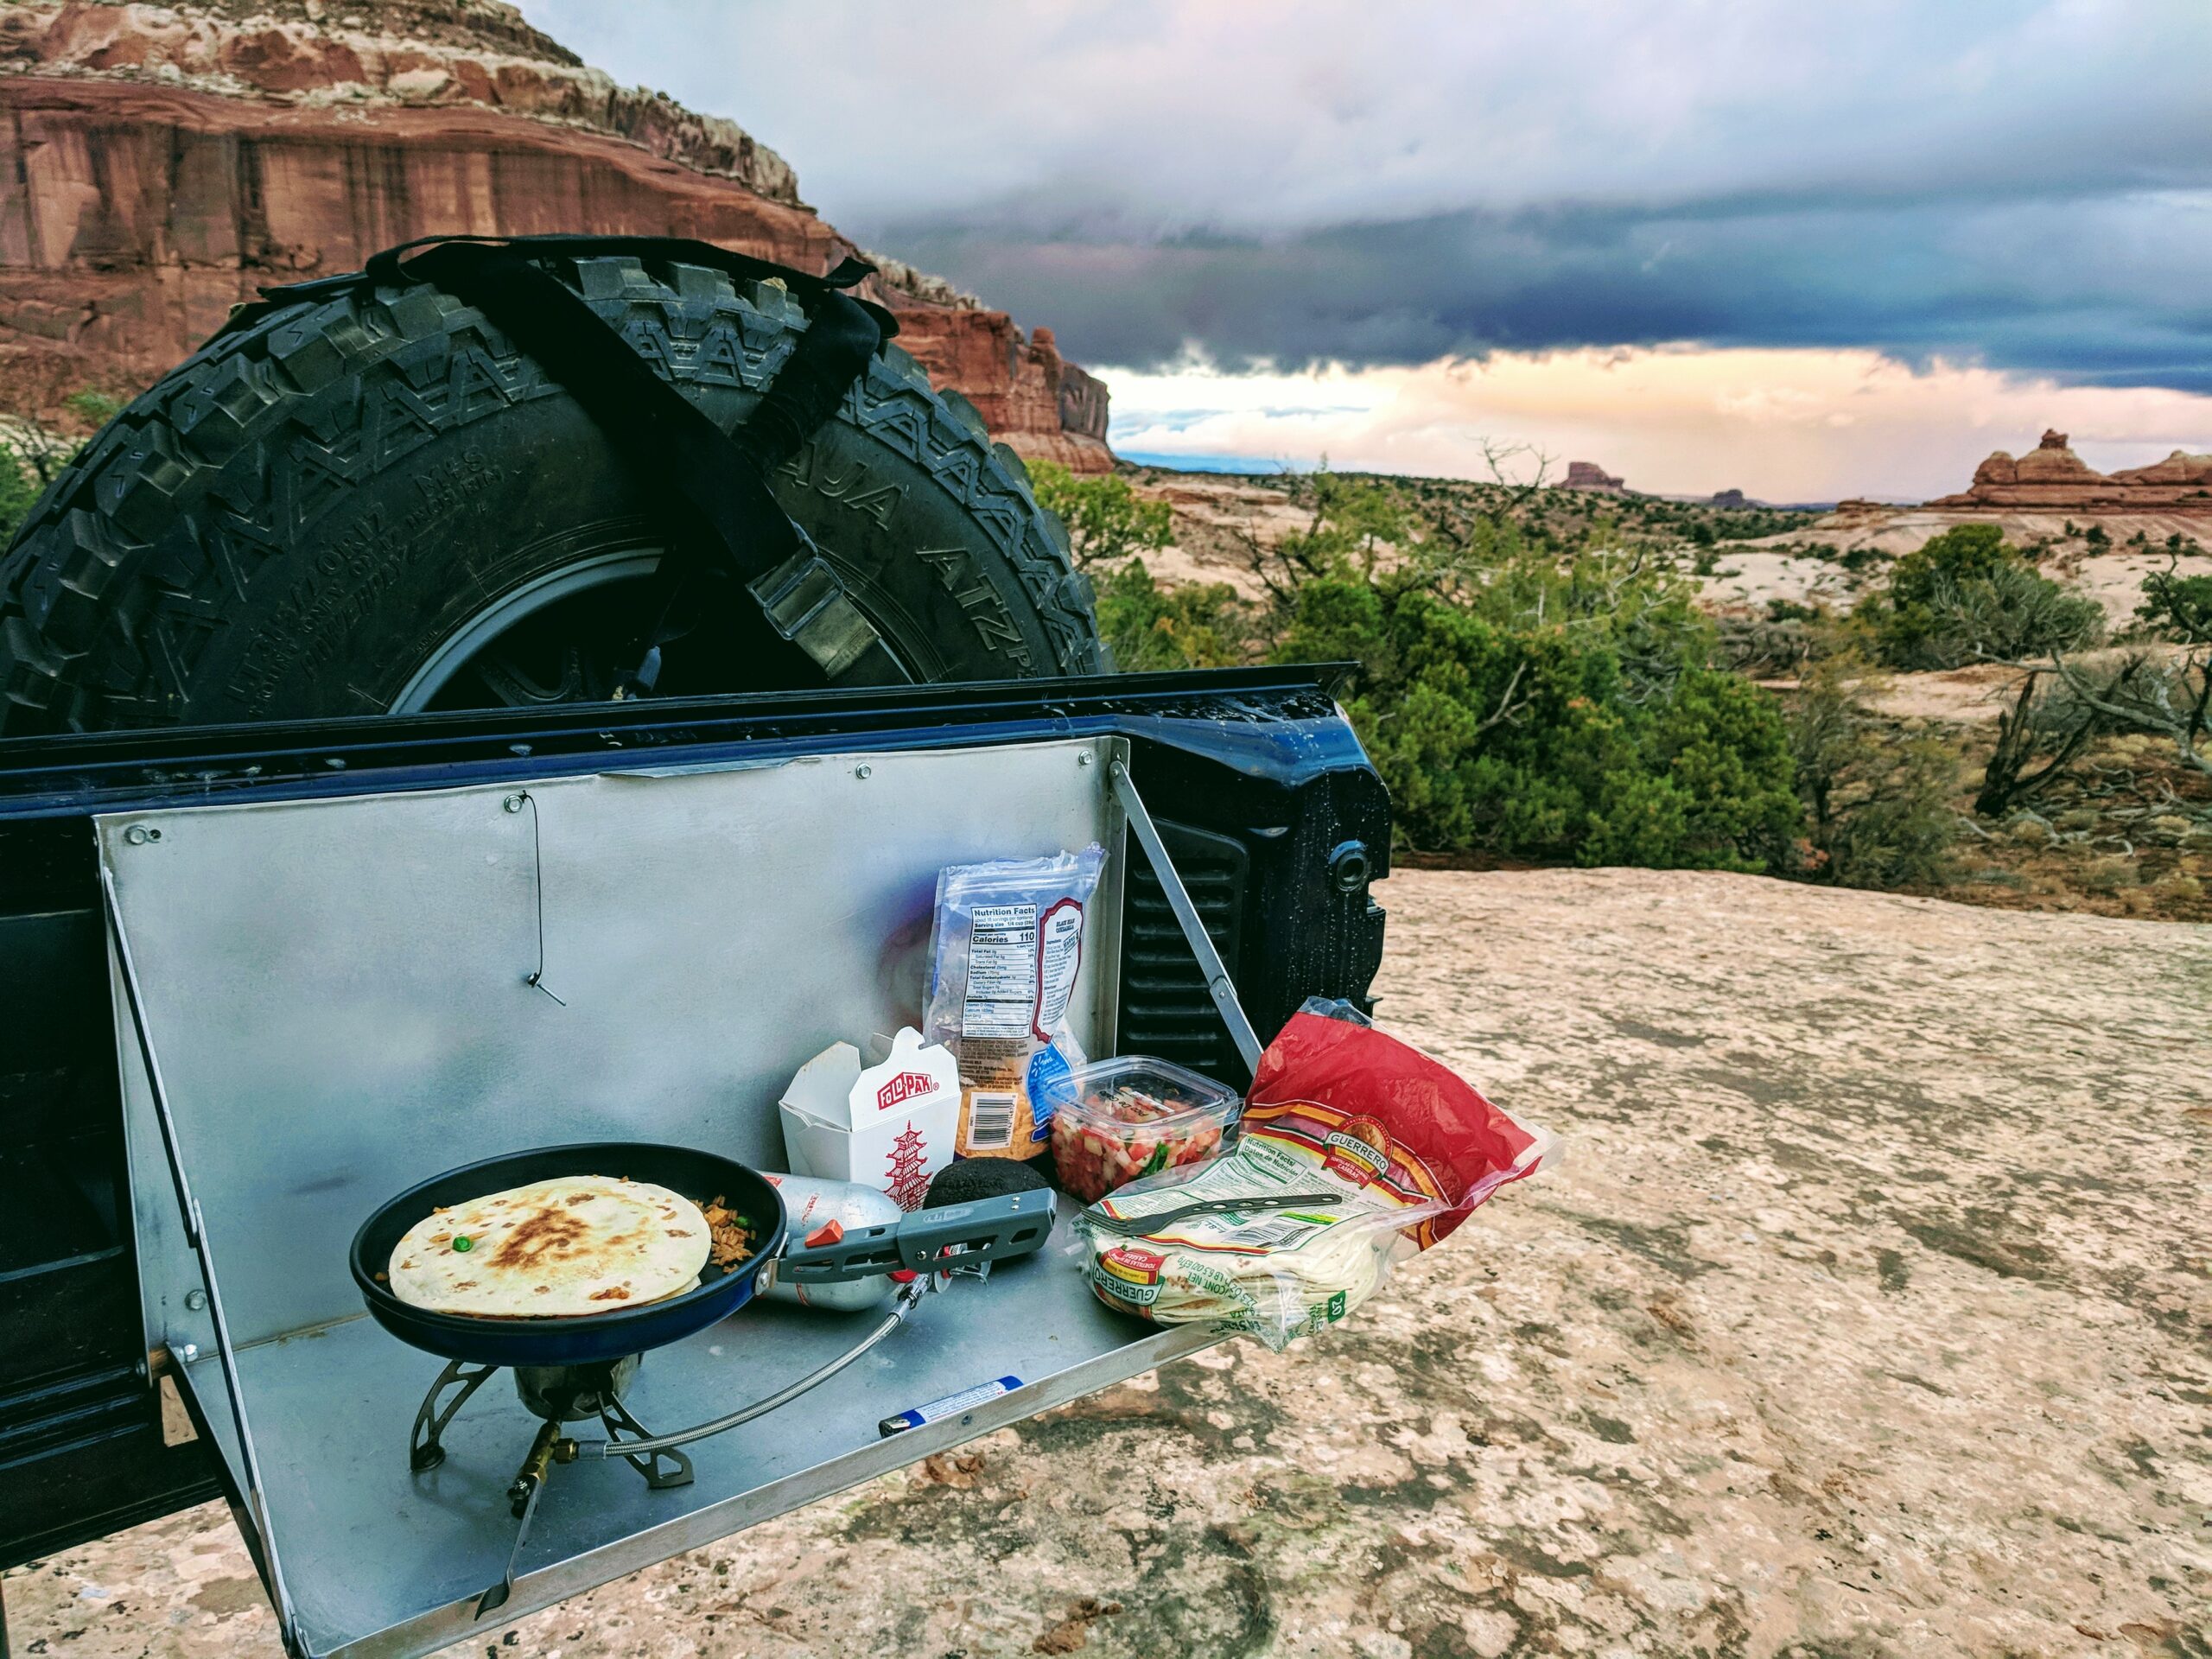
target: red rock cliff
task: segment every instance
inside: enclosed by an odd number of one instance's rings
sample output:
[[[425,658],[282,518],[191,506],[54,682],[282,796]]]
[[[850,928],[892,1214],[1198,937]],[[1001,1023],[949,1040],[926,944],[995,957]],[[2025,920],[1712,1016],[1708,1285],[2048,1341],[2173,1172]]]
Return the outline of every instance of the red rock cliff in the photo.
[[[494,0],[202,0],[181,7],[0,3],[0,411],[51,416],[73,391],[132,391],[176,363],[260,286],[356,269],[374,251],[425,233],[583,231],[688,235],[808,270],[825,269],[855,247],[802,202],[789,165],[729,122],[690,112],[662,95],[619,87]],[[970,397],[994,432],[1020,451],[1092,472],[1108,468],[1105,386],[1060,357],[1047,327],[1025,334],[1009,318],[896,261],[881,260],[872,293],[899,313],[904,343],[938,383]]]
[[[1623,477],[1608,474],[1599,464],[1585,461],[1573,461],[1569,463],[1567,476],[1559,483],[1560,488],[1621,493],[1627,492]]]
[[[2159,510],[2212,513],[2212,455],[2175,450],[2164,461],[2105,475],[2088,467],[2069,448],[2068,435],[2046,429],[2037,448],[2016,460],[2008,452],[1996,451],[1978,466],[1967,492],[1935,499],[1929,505],[1950,508],[1996,507],[2067,509],[2087,512]]]

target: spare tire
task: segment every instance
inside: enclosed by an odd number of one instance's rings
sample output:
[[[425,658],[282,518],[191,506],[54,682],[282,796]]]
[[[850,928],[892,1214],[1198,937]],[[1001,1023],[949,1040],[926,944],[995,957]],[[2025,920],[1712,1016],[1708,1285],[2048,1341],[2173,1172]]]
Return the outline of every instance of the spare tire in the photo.
[[[41,498],[0,564],[0,731],[7,734],[583,700],[607,696],[633,659],[664,537],[661,516],[582,407],[477,311],[434,288],[360,285],[334,297],[298,302],[210,343],[136,401],[91,442]],[[875,358],[836,413],[770,480],[778,500],[811,537],[912,679],[950,680],[1101,672],[1106,666],[1086,578],[1070,569],[1064,530],[1032,499],[1024,467],[957,393],[937,394],[913,359],[892,345]],[[742,423],[808,322],[780,284],[739,282],[707,267],[601,256],[544,262],[727,431]],[[721,583],[691,632],[669,646],[658,690],[670,694],[818,685],[819,671],[771,632],[734,582]]]

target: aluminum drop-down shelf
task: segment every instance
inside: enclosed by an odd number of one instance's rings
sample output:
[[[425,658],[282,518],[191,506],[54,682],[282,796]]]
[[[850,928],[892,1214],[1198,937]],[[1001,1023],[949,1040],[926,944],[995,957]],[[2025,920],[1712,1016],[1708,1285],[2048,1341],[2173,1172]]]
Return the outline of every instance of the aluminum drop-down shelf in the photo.
[[[687,1446],[696,1476],[693,1485],[656,1492],[619,1460],[556,1466],[534,1521],[512,1600],[479,1625],[476,1599],[501,1576],[515,1529],[505,1493],[537,1427],[504,1373],[485,1384],[445,1430],[446,1463],[423,1476],[407,1471],[409,1423],[440,1362],[392,1339],[365,1318],[245,1349],[238,1356],[252,1430],[261,1448],[268,1510],[308,1655],[421,1655],[485,1630],[492,1643],[521,1615],[1198,1350],[1213,1338],[1196,1327],[1153,1332],[1100,1306],[1057,1239],[1041,1254],[928,1298],[906,1325],[847,1371],[756,1423]],[[822,1313],[760,1300],[701,1335],[648,1354],[625,1404],[653,1430],[672,1429],[768,1393],[848,1347],[873,1322],[871,1314]],[[964,1415],[886,1439],[877,1432],[881,1417],[1007,1374],[1027,1386]],[[197,1402],[221,1401],[217,1359],[205,1353],[187,1369]]]
[[[408,1428],[440,1363],[368,1320],[345,1265],[352,1232],[377,1204],[441,1171],[499,1153],[588,1138],[694,1144],[767,1170],[785,1166],[775,1101],[796,1066],[824,1046],[914,1020],[938,868],[984,857],[1031,857],[1097,841],[1109,850],[1068,1017],[1079,1041],[1100,1053],[1114,1029],[1127,804],[1140,815],[1118,738],[1079,738],[967,748],[813,755],[767,766],[549,778],[524,784],[168,810],[98,820],[115,927],[111,954],[146,1341],[175,1356],[295,1651],[304,1656],[413,1656],[503,1628],[526,1612],[1206,1345],[1206,1330],[1158,1330],[1100,1306],[1063,1230],[1041,1252],[926,1298],[906,1325],[821,1387],[747,1426],[690,1446],[695,1483],[658,1491],[616,1460],[556,1466],[537,1513],[512,1602],[479,1624],[475,1600],[501,1574],[514,1534],[505,1491],[537,1427],[505,1375],[487,1382],[447,1427],[442,1467],[410,1472]],[[653,1432],[677,1431],[773,1392],[852,1345],[873,1319],[755,1301],[717,1326],[649,1354],[624,1403]],[[1024,1386],[961,1416],[883,1439],[882,1418],[1009,1374]],[[178,1202],[188,1186],[205,1226],[196,1249]]]

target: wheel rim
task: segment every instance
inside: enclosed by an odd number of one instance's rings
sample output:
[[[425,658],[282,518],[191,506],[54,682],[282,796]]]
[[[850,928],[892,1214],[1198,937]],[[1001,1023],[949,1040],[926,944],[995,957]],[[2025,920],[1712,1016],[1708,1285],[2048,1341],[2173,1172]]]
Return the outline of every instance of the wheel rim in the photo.
[[[394,698],[391,711],[400,715],[428,711],[457,679],[474,669],[481,673],[485,654],[522,624],[563,602],[594,590],[650,576],[658,568],[662,551],[657,548],[632,548],[601,552],[555,569],[518,587],[470,617],[430,654]],[[494,699],[516,707],[531,702],[570,700],[560,696],[523,696]]]
[[[587,552],[507,591],[460,622],[411,673],[389,706],[396,714],[606,701],[631,671],[647,621],[639,603],[651,595],[645,582],[661,565],[662,547],[631,544]],[[743,655],[717,657],[710,647],[718,632],[709,623],[670,646],[681,673],[664,673],[662,689],[677,694],[788,688],[794,681],[747,679]],[[899,607],[879,602],[861,607],[910,678],[921,683],[948,677],[948,669],[925,629]]]

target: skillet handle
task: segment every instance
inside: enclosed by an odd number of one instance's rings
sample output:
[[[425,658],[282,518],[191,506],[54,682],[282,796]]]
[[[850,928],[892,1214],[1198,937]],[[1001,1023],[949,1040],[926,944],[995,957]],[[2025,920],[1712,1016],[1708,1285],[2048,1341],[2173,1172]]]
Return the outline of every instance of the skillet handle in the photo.
[[[1031,1253],[1043,1246],[1052,1225],[1054,1194],[1048,1191],[1030,1191],[909,1214],[899,1220],[849,1231],[834,1244],[786,1251],[775,1266],[776,1279],[781,1283],[819,1284],[847,1281],[903,1269],[918,1273],[940,1272]]]

